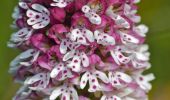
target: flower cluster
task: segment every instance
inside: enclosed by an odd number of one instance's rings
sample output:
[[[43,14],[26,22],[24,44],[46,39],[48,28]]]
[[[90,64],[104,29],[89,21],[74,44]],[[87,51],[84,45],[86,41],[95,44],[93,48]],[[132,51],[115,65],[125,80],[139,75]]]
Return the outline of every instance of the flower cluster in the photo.
[[[58,99],[65,100],[147,100],[147,92],[151,89],[151,85],[149,82],[154,79],[154,74],[143,75],[142,72],[150,68],[148,46],[144,44],[145,38],[148,28],[142,24],[138,24],[141,18],[137,13],[137,8],[136,4],[141,0],[20,0],[13,14],[14,22],[12,27],[18,31],[12,34],[10,41],[8,42],[8,46],[14,48],[19,48],[23,52],[11,62],[9,72],[14,76],[14,80],[22,85],[13,100],[54,100]]]

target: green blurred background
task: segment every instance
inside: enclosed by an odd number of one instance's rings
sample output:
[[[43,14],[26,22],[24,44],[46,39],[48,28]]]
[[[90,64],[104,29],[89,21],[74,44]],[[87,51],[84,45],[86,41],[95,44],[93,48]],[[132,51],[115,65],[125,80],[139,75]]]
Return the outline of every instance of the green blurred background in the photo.
[[[170,0],[141,0],[143,1],[139,4],[140,10],[139,8],[139,13],[142,17],[142,23],[143,23],[149,26],[150,30],[147,37],[147,42],[150,46],[150,52],[152,53],[151,58],[152,68],[148,71],[154,73],[156,77],[156,80],[152,82],[153,84],[153,88],[149,95],[150,99],[151,100],[170,100]],[[11,60],[18,54],[18,50],[11,49],[6,47],[6,43],[9,39],[10,36],[13,31],[11,30],[9,26],[12,22],[11,14],[12,14],[14,6],[17,4],[17,0],[1,0],[0,3],[0,55],[0,100],[11,100],[12,97],[15,93],[18,87],[18,85],[14,84],[12,81],[11,77],[8,73],[8,67]]]

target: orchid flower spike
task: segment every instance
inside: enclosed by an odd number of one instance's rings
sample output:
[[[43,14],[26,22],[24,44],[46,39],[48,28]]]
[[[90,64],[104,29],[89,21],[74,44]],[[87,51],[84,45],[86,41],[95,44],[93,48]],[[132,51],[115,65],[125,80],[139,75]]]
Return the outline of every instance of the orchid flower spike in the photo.
[[[140,2],[140,0],[20,0],[18,4],[15,8],[12,16],[15,20],[11,26],[17,31],[12,34],[8,44],[9,47],[13,48],[17,48],[22,51],[10,64],[9,73],[11,73],[15,81],[16,82],[22,85],[12,100],[40,100],[38,99],[47,100],[147,100],[148,98],[147,93],[151,90],[152,86],[150,82],[155,78],[153,74],[149,74],[143,75],[143,72],[151,67],[149,61],[150,53],[148,52],[149,46],[144,43],[149,28],[143,24],[139,24],[141,18],[137,13],[136,3]]]

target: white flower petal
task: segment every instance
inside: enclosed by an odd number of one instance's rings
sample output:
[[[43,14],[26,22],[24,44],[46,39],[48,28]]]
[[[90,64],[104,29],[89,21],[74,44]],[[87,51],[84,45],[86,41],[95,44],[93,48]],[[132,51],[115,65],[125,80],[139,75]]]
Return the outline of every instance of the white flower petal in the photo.
[[[101,33],[100,31],[96,30],[95,32],[94,30],[94,35],[95,39],[98,39]]]
[[[57,67],[54,67],[50,74],[51,78],[55,78],[59,73],[60,72],[63,70],[64,65],[61,63],[57,65],[55,66]]]
[[[47,10],[49,9],[47,9],[43,6],[39,4],[34,4],[31,6],[33,10],[29,9],[28,9],[26,13],[29,18],[27,21],[28,25],[31,25],[34,29],[38,29],[43,28],[49,24],[50,20],[49,16],[50,14],[51,13]]]
[[[38,74],[37,74],[30,78],[27,78],[24,83],[24,84],[29,85],[33,84],[34,83],[39,81],[38,85],[37,83],[36,86],[33,86],[29,87],[30,89],[35,90],[41,90],[45,88],[46,88],[46,87],[49,83],[50,77],[48,73],[40,73]]]
[[[131,20],[136,23],[140,22],[141,21],[141,17],[137,15],[136,16],[137,10],[132,9],[130,5],[129,4],[125,4],[124,9],[124,14]]]
[[[101,24],[102,20],[100,16],[94,12],[93,12],[89,6],[85,5],[82,7],[82,12],[84,12],[86,17],[87,17],[92,24],[96,24],[97,25]]]
[[[73,50],[71,51],[70,51],[64,55],[63,60],[64,61],[66,61],[74,57],[75,51]]]
[[[70,89],[71,92],[72,90],[71,95],[73,99],[74,100],[79,100],[78,94],[76,90],[72,87]]]
[[[126,97],[122,99],[126,100],[137,100],[134,98],[128,97]],[[142,98],[142,100],[143,100],[143,99]]]
[[[32,18],[36,18],[36,15],[40,15],[40,13],[30,9],[28,9],[26,13],[27,16]]]
[[[89,13],[91,9],[90,8],[89,6],[85,5],[82,7],[82,11],[85,13]]]
[[[82,36],[79,36],[77,39],[77,43],[78,43],[82,44],[87,45],[86,38]]]
[[[133,75],[133,76],[140,87],[142,89],[146,91],[146,92],[150,90],[152,87],[152,86],[149,82],[155,79],[154,75],[152,74],[144,75],[146,76],[141,75],[141,72],[138,72]]]
[[[72,60],[68,65],[73,71],[78,72],[81,70],[81,61],[79,57],[80,56],[74,56]]]
[[[67,2],[66,2],[63,0],[52,0],[56,3],[51,3],[51,6],[56,6],[60,8],[63,8],[67,6]]]
[[[25,55],[25,58],[24,57],[24,55],[20,56],[21,57],[19,58],[24,60],[20,62],[19,64],[26,66],[30,66],[31,65],[36,61],[39,56],[40,52],[38,51],[32,50],[34,51],[28,52],[26,53],[31,53],[27,55],[31,55],[27,57]],[[31,59],[29,61],[25,61],[24,59],[26,59],[28,59],[29,58]],[[32,58],[30,58],[31,56]]]
[[[134,92],[134,89],[133,89],[129,87],[126,87],[121,90],[123,91],[117,94],[119,97],[124,97],[128,95],[129,95]]]
[[[61,81],[66,79],[67,78],[72,78],[74,76],[70,70],[66,68],[66,69],[62,71],[62,76],[59,80]]]
[[[128,28],[126,29],[130,28],[130,26],[129,22],[126,21],[125,18],[122,17],[118,15],[116,18],[117,19],[114,19],[116,23],[119,27]]]
[[[105,83],[109,83],[108,76],[107,78],[106,74],[100,71],[97,71],[94,73],[96,76],[97,77],[103,81]]]
[[[67,52],[67,41],[66,40],[62,40],[62,41],[60,45],[60,51],[63,55],[64,54]]]
[[[61,100],[70,100],[70,93],[64,92],[62,95]]]
[[[11,38],[9,43],[7,44],[9,45],[13,44],[14,47],[17,46],[21,45],[23,43],[27,40],[29,39],[32,34],[32,31],[34,31],[27,28],[23,28],[21,29],[17,32],[11,35]]]
[[[31,18],[27,20],[27,22],[29,25],[33,25],[39,22],[41,22],[41,18]],[[40,16],[42,14],[37,14],[37,16]]]
[[[109,9],[106,10],[106,15],[113,19],[114,21],[116,19],[118,15],[112,12],[114,11],[112,9],[114,8],[111,6],[107,8]]]
[[[113,37],[106,34],[103,34],[102,38],[105,40],[103,42],[105,43],[103,44],[110,45],[108,44],[113,45],[115,44],[115,39]]]
[[[106,97],[107,99],[106,95],[103,95],[100,100],[107,100]]]
[[[44,14],[49,15],[49,11],[43,6],[39,4],[33,4],[32,7],[33,9],[39,11],[37,12],[46,13]]]
[[[20,54],[19,59],[25,59],[30,57],[34,54],[31,54],[36,50],[32,49],[28,49],[28,50]]]
[[[133,22],[138,23],[141,21],[141,17],[137,15],[135,15],[130,18]]]
[[[111,100],[123,100],[119,97],[114,95],[115,96],[110,97],[113,99]]]
[[[93,33],[89,30],[83,30],[83,34],[84,32],[86,37],[90,42],[94,42],[94,38]]]
[[[115,39],[111,36],[103,32],[101,32],[97,30],[94,32],[94,36],[97,41],[98,44],[101,44],[105,46],[106,45],[114,45],[115,43]]]
[[[48,21],[49,22],[42,21],[44,22],[38,23],[32,26],[34,29],[38,29],[43,28],[46,26],[48,26],[46,25],[50,22]]]
[[[111,51],[111,54],[115,62],[119,65],[122,63],[123,64],[127,64],[130,60],[130,58],[123,55],[121,52],[117,51]]]
[[[121,84],[118,78],[113,78],[112,83],[111,81],[112,86],[117,88],[120,89],[118,88],[123,88],[124,86],[125,85]]]
[[[130,25],[128,21],[126,21],[126,19],[119,15],[113,12],[112,7],[109,7],[106,11],[106,15],[113,19],[117,25],[117,26],[121,28],[125,28],[129,29],[130,27]]]
[[[32,56],[33,56],[32,53],[33,52],[35,51],[32,49],[28,49],[27,51],[23,52],[13,60],[10,64],[10,66],[15,66],[19,63],[24,59],[26,59]]]
[[[117,60],[117,56],[114,51],[110,51],[111,55],[116,63],[119,65],[120,65],[120,63],[118,59]]]
[[[138,3],[142,0],[135,0],[132,2],[137,3]]]
[[[67,46],[70,50],[74,50],[80,46],[81,45],[76,42],[70,41],[68,39]]]
[[[145,45],[141,45],[139,48],[139,52],[144,52],[148,51],[149,47],[147,44],[143,44]]]
[[[109,80],[113,87],[119,88],[118,89],[123,87],[123,86],[120,82],[118,78],[116,77],[114,72],[109,72],[108,76],[109,74]]]
[[[127,43],[133,43],[138,44],[139,42],[140,41],[136,38],[130,35],[119,31],[121,38],[122,42],[126,44]]]
[[[96,92],[96,91],[101,89],[101,88],[97,79],[96,76],[92,75],[91,74],[89,81],[90,88],[87,90],[90,92]]]
[[[145,75],[145,79],[148,81],[151,81],[155,79],[155,76],[152,74],[147,74],[149,75]]]
[[[115,74],[117,77],[125,82],[129,83],[132,82],[132,78],[128,75],[124,73],[120,72],[116,72],[116,74]]]
[[[60,2],[58,3],[51,3],[51,6],[56,6],[60,8],[63,8],[67,6],[67,3],[65,1],[64,3]]]
[[[136,58],[143,61],[148,61],[149,59],[149,57],[147,55],[140,53],[137,52],[136,54]]]
[[[82,88],[83,90],[86,85],[88,80],[89,80],[90,74],[91,73],[87,72],[83,74],[81,78],[80,86],[81,90]]]
[[[19,55],[10,63],[10,67],[9,71],[10,73],[15,74],[16,72],[21,66],[30,67],[30,65],[32,65],[38,57],[40,52],[38,51],[36,51],[32,49],[29,49],[23,52]]]
[[[97,14],[95,13],[91,13],[91,17],[89,17],[89,21],[94,24],[99,25],[100,25],[102,21],[101,17]]]
[[[29,8],[27,4],[28,3],[23,2],[19,2],[19,6],[24,9],[28,9]]]
[[[56,100],[57,97],[62,94],[61,88],[62,89],[63,89],[62,85],[61,87],[57,87],[51,94],[49,98],[51,100]]]
[[[144,68],[150,68],[151,66],[152,65],[148,62],[143,62],[132,60],[132,63],[134,67],[135,68],[139,69]]]
[[[143,37],[145,37],[147,32],[148,32],[149,29],[148,28],[146,25],[140,24],[142,25],[138,25],[138,26],[133,28],[134,31],[139,35]]]
[[[149,49],[148,45],[141,45],[136,52],[136,57],[138,60],[147,61],[149,60],[150,53],[148,51],[148,47]]]
[[[27,84],[32,84],[40,80],[41,80],[42,76],[43,78],[45,74],[44,73],[41,73],[37,74],[34,76],[30,78],[26,79],[24,83]]]
[[[84,67],[88,67],[89,65],[89,59],[85,53],[83,51],[81,54],[81,60]]]
[[[87,39],[90,41],[88,42],[93,42],[94,41],[93,37],[93,33],[89,30],[85,29],[73,29],[71,32],[70,36],[70,40],[75,42],[79,44],[88,45],[87,41],[85,40]]]
[[[80,35],[81,37],[81,31],[78,29],[73,29],[71,32],[70,38],[72,41],[76,41],[76,40]]]

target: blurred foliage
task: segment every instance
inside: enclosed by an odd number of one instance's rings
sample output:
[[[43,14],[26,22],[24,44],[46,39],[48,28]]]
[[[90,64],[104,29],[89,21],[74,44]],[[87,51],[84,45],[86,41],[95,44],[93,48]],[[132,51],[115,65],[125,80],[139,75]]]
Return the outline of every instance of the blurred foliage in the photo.
[[[146,73],[150,72],[154,73],[156,77],[156,80],[152,82],[153,84],[153,88],[149,95],[151,99],[149,100],[170,100],[170,48],[170,18],[170,0],[142,0],[142,1],[139,5],[139,13],[142,17],[142,23],[143,23],[149,26],[150,30],[147,37],[147,42],[150,46],[151,58],[152,68]],[[11,30],[9,26],[12,22],[11,14],[12,14],[14,6],[17,4],[17,0],[1,0],[0,13],[0,100],[11,100],[12,96],[14,96],[15,93],[18,87],[17,85],[13,83],[11,77],[8,73],[8,69],[10,61],[17,55],[18,51],[13,49],[7,48],[6,43],[9,39],[10,36],[13,31],[14,30]]]

